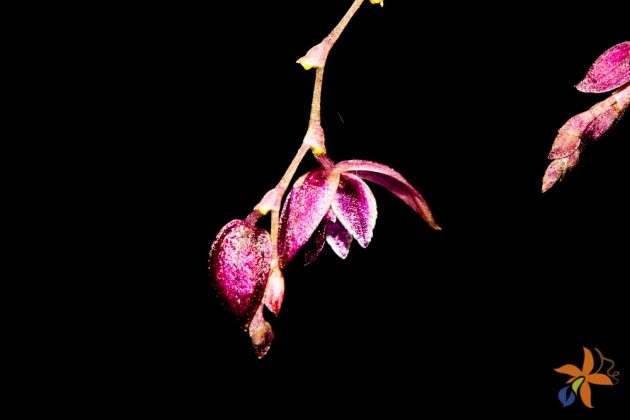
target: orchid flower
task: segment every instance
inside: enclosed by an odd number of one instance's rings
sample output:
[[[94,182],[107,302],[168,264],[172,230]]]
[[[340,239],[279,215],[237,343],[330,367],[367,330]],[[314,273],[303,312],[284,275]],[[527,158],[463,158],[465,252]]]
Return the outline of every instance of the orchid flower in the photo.
[[[363,180],[367,180],[383,186],[406,203],[426,221],[433,229],[440,230],[433,217],[426,201],[397,171],[379,163],[360,160],[342,161],[335,165],[328,161],[329,168],[317,169],[306,174],[296,181],[284,204],[280,218],[280,262],[282,266],[286,265],[305,244],[309,244],[305,262],[310,263],[316,260],[326,241],[336,254],[344,260],[347,255],[353,238],[365,249],[371,241],[377,217],[377,207],[375,198],[369,187]]]
[[[268,350],[273,337],[271,326],[263,319],[263,306],[261,302],[268,282],[272,249],[272,245],[269,233],[263,229],[255,226],[252,220],[233,220],[223,227],[213,243],[209,254],[208,267],[212,281],[212,285],[228,310],[235,316],[243,329],[248,331],[257,354],[262,357]]]
[[[558,181],[563,179],[564,175],[576,166],[581,152],[589,141],[597,140],[604,134],[622,117],[630,102],[630,41],[626,41],[612,47],[603,53],[593,64],[582,81],[575,86],[579,91],[587,93],[602,93],[617,89],[611,96],[596,104],[590,109],[571,118],[561,127],[555,140],[548,158],[552,160],[545,173],[543,179],[542,192],[546,191]]]
[[[440,230],[425,200],[398,172],[380,163],[358,160],[344,161],[336,164],[326,155],[325,138],[321,122],[320,107],[324,67],[330,50],[352,17],[365,0],[355,0],[331,33],[297,61],[307,70],[315,68],[315,80],[309,125],[301,146],[277,186],[267,192],[249,215],[243,220],[233,220],[222,228],[211,247],[208,262],[208,270],[212,285],[225,307],[248,333],[257,356],[261,358],[267,354],[273,337],[271,325],[264,319],[265,306],[277,317],[283,301],[285,286],[282,270],[304,246],[307,263],[315,262],[326,241],[340,257],[346,258],[353,237],[364,249],[370,243],[377,217],[376,200],[365,180],[381,185],[400,198],[424,219],[433,229]],[[309,172],[295,181],[283,204],[282,200],[301,161],[310,149],[321,167]],[[271,214],[271,228],[269,232],[257,226],[259,219],[266,214]],[[383,0],[370,0],[370,3],[383,5]]]

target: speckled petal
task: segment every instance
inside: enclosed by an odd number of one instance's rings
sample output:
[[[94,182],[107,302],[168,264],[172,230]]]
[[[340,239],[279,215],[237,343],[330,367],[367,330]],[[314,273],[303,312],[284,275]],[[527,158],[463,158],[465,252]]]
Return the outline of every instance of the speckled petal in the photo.
[[[630,41],[625,41],[610,48],[598,57],[588,71],[585,77],[576,87],[579,91],[587,93],[602,93],[612,90],[630,82]]]
[[[559,130],[548,156],[549,159],[559,159],[571,155],[582,145],[589,141],[598,139],[604,134],[620,119],[628,105],[628,100],[624,98],[624,92],[630,90],[630,86],[616,92],[612,95],[596,104],[588,110],[577,115],[568,120]]]
[[[554,140],[551,151],[548,156],[549,159],[557,159],[568,156],[576,150],[577,150],[580,145],[582,136],[584,131],[588,126],[592,120],[592,116],[586,111],[571,118],[558,130],[558,134]]]
[[[579,158],[581,151],[580,147],[576,151],[568,156],[554,160],[550,163],[544,175],[543,179],[542,192],[545,192],[553,186],[557,182],[562,180],[567,173],[575,167],[579,161]]]
[[[336,195],[332,203],[332,208],[338,220],[357,241],[361,247],[366,248],[370,243],[377,217],[377,208],[376,201],[373,194],[367,184],[355,175],[346,173],[341,175]]]
[[[272,247],[269,233],[263,229],[252,226],[241,220],[233,220],[223,227],[217,236],[210,250],[208,264],[209,275],[213,286],[223,301],[225,305],[240,321],[245,329],[250,322],[256,309],[261,304],[269,272]]]
[[[326,234],[329,223],[336,221],[336,217],[331,208],[329,210],[320,223],[320,224],[305,246],[305,265],[309,265],[317,260],[326,242]]]
[[[285,201],[280,218],[278,251],[281,267],[285,267],[313,234],[330,207],[339,183],[339,172],[318,169],[306,174],[296,181]]]
[[[386,188],[402,200],[421,216],[431,227],[437,230],[442,230],[436,223],[431,213],[429,206],[419,192],[410,184],[395,170],[379,163],[369,161],[357,160],[351,160],[338,163],[334,168],[342,172],[348,172],[358,176],[364,179],[378,184]]]
[[[585,131],[584,138],[588,138],[590,140],[597,140],[604,134],[618,121],[619,117],[619,112],[613,108],[609,108],[594,119]]]
[[[255,313],[251,322],[249,325],[248,331],[253,346],[257,356],[260,359],[266,355],[271,345],[271,343],[274,337],[273,331],[271,325],[264,319],[263,310],[264,305],[261,303],[256,309]]]
[[[326,234],[326,242],[341,259],[345,259],[348,255],[352,241],[352,236],[338,220],[328,224]]]
[[[628,105],[630,93],[630,84],[623,89],[617,91],[609,97],[593,106],[588,112],[592,115],[592,120],[584,131],[583,138],[587,140],[596,140],[608,131],[623,115]],[[624,102],[624,93],[626,98]]]

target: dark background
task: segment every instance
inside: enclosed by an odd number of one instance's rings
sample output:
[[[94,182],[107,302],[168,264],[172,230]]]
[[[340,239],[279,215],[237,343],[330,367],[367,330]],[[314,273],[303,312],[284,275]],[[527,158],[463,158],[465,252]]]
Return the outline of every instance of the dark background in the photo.
[[[558,129],[566,120],[607,96],[580,93],[573,88],[601,52],[628,38],[628,31],[613,11],[597,8],[556,12],[534,6],[497,9],[478,5],[432,5],[431,12],[409,1],[388,0],[383,8],[364,4],[331,52],[325,74],[322,115],[329,155],[337,161],[355,158],[378,161],[397,169],[426,197],[443,232],[435,232],[390,193],[374,185],[380,215],[368,250],[354,244],[345,262],[326,249],[317,263],[303,268],[299,257],[285,270],[286,294],[279,318],[267,314],[276,335],[267,358],[256,360],[248,338],[222,310],[207,278],[207,254],[217,232],[230,220],[245,217],[266,191],[279,180],[302,140],[307,125],[314,74],[294,63],[313,45],[320,41],[344,14],[351,1],[253,2],[221,2],[208,9],[148,12],[141,18],[149,24],[130,46],[134,62],[149,54],[152,66],[136,75],[143,103],[149,103],[147,150],[157,151],[145,183],[158,191],[160,216],[146,242],[166,238],[163,276],[169,278],[159,293],[147,292],[137,331],[150,331],[147,346],[129,358],[143,368],[138,376],[158,390],[157,406],[178,400],[177,406],[213,411],[225,406],[237,413],[249,408],[268,414],[326,412],[345,413],[383,411],[395,417],[407,413],[524,413],[593,417],[627,410],[627,329],[619,319],[626,301],[622,286],[627,274],[629,126],[626,120],[584,152],[577,168],[546,194],[539,192],[547,155]],[[621,384],[611,388],[592,386],[594,411],[577,404],[562,409],[556,395],[567,378],[552,369],[567,363],[582,365],[582,346],[599,348],[621,370]],[[314,159],[307,155],[299,174],[315,167]],[[133,331],[130,340],[143,342]]]

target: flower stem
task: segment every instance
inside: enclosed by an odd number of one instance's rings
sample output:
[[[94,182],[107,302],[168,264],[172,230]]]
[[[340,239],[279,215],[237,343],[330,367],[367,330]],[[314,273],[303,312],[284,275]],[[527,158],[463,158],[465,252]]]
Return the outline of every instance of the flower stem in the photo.
[[[351,19],[362,4],[364,0],[355,0],[341,20],[331,32],[328,36],[331,40],[331,47],[337,40]]]
[[[321,98],[325,63],[316,69],[312,101],[308,128],[302,144],[276,187],[266,193],[262,200],[255,206],[255,211],[261,214],[271,213],[272,265],[272,269],[278,268],[278,252],[279,212],[282,199],[299,165],[310,148],[316,156],[326,153],[323,130],[321,126]],[[340,21],[330,33],[322,42],[324,46],[326,56],[341,34],[364,0],[355,0]]]

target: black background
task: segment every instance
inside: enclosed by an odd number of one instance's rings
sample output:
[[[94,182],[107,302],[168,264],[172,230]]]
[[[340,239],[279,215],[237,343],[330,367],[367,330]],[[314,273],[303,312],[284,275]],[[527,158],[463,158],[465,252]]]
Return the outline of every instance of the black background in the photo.
[[[429,11],[413,2],[390,0],[382,7],[363,5],[330,54],[324,80],[322,115],[329,155],[337,161],[356,158],[378,161],[397,169],[426,197],[443,232],[434,232],[397,198],[375,185],[379,216],[371,245],[365,250],[354,244],[345,262],[326,249],[317,263],[303,268],[299,257],[285,269],[286,295],[278,319],[268,314],[276,335],[268,356],[257,361],[246,336],[221,308],[208,283],[207,254],[216,234],[227,221],[245,217],[266,191],[279,180],[301,142],[308,120],[314,71],[305,71],[294,61],[325,36],[345,12],[351,1],[253,2],[222,2],[206,9],[148,11],[141,17],[148,24],[130,44],[130,59],[141,63],[147,55],[151,64],[135,75],[140,103],[148,105],[146,148],[152,169],[138,190],[151,185],[161,198],[153,208],[161,213],[144,242],[166,239],[164,256],[156,268],[164,267],[165,287],[147,288],[139,323],[129,335],[130,343],[150,343],[128,357],[143,382],[156,389],[154,406],[176,401],[177,407],[215,411],[225,406],[237,414],[248,408],[270,414],[384,412],[392,416],[430,413],[534,413],[583,417],[601,416],[627,410],[625,329],[620,319],[625,300],[622,284],[627,277],[628,202],[627,197],[628,122],[624,120],[596,144],[588,146],[577,168],[547,193],[539,192],[547,154],[560,125],[606,96],[581,93],[574,89],[596,57],[607,48],[628,38],[627,27],[608,9],[554,11],[538,6],[433,5]],[[552,370],[568,362],[582,366],[582,346],[599,348],[621,370],[621,384],[611,388],[592,386],[594,411],[578,403],[563,409],[556,397],[566,378]],[[316,167],[313,158],[306,156],[299,173]]]

